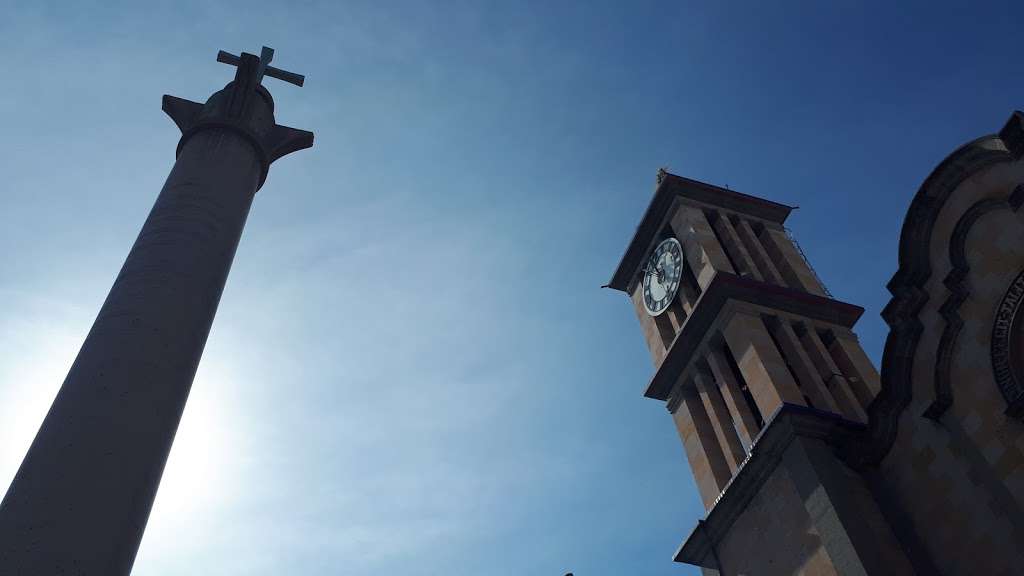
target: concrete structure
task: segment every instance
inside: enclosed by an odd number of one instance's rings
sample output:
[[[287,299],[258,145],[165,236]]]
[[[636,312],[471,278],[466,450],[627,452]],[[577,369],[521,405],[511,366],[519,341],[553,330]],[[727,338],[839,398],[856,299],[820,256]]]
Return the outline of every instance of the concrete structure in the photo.
[[[894,296],[883,315],[892,330],[886,344],[881,376],[866,356],[851,329],[864,310],[831,297],[784,228],[788,206],[660,172],[656,193],[609,285],[630,295],[656,368],[644,395],[665,402],[678,430],[707,513],[678,549],[674,560],[701,566],[706,574],[741,575],[1019,574],[1024,568],[1024,353],[1024,314],[1019,314],[1024,284],[1024,116],[1017,112],[998,135],[981,138],[952,153],[927,179],[911,205],[900,241],[900,269],[888,285]],[[648,252],[667,236],[679,239],[686,253],[682,287],[667,312],[652,317],[644,308],[640,278]]]
[[[92,576],[129,574],[255,191],[263,185],[270,163],[288,153],[312,146],[313,133],[276,125],[272,97],[260,83],[265,74],[301,85],[303,77],[268,67],[272,51],[265,48],[261,56],[220,54],[218,60],[237,65],[235,79],[203,105],[165,95],[162,107],[182,130],[176,162],[31,447],[0,506],[0,573],[6,576],[71,574]]]

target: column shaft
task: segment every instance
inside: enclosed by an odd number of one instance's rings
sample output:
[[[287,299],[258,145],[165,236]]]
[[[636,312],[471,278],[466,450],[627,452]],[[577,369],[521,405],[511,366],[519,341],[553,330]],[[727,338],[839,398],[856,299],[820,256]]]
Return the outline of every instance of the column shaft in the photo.
[[[703,502],[706,508],[710,508],[731,478],[731,472],[702,401],[692,385],[684,386],[680,393],[683,397],[673,416],[679,434],[684,446],[690,466]]]
[[[739,435],[745,447],[749,448],[760,429],[753,412],[748,405],[740,385],[729,366],[721,343],[713,343],[708,347],[705,357],[714,378],[719,384],[722,395],[728,409],[732,415]]]
[[[719,212],[712,225],[724,245],[727,252],[740,275],[745,275],[762,282],[763,278],[755,265],[753,260],[726,214]]]
[[[838,331],[834,332],[834,340],[827,346],[837,365],[847,378],[853,392],[860,402],[862,406],[866,408],[878,393],[880,389],[880,379],[877,370],[862,348],[856,336],[850,330]]]
[[[784,361],[771,338],[761,318],[743,311],[737,311],[730,320],[723,331],[724,338],[736,360],[738,366],[761,413],[767,419],[785,402],[800,405],[806,405],[802,394],[788,370]]]
[[[696,278],[701,290],[705,290],[717,271],[735,273],[730,261],[702,210],[696,207],[684,206],[676,214],[671,221],[671,225],[675,234],[683,245],[684,255]],[[687,231],[692,228],[692,234]]]
[[[716,383],[709,375],[698,369],[693,377],[700,397],[726,461],[733,475],[745,458],[745,452],[735,429],[732,418]]]
[[[125,575],[129,573],[262,170],[250,143],[231,132],[210,129],[187,141],[0,507],[0,572],[7,574],[52,574]]]
[[[809,397],[817,409],[829,411],[838,414],[842,414],[834,399],[825,386],[823,381],[807,354],[789,322],[784,319],[773,317],[767,320],[766,324],[778,343],[783,355],[789,360],[789,364],[798,380],[802,391]]]
[[[818,370],[819,374],[843,411],[847,418],[866,423],[867,417],[862,406],[853,393],[849,383],[835,363],[813,326],[807,326],[801,335],[800,339],[808,355]]]
[[[760,236],[768,254],[776,264],[777,268],[790,287],[804,290],[815,295],[827,296],[817,277],[792,241],[783,229],[765,228]]]
[[[784,286],[786,285],[781,276],[772,259],[767,253],[759,238],[754,231],[749,221],[743,218],[739,218],[735,227],[737,233],[746,245],[751,256],[765,281],[775,285]]]

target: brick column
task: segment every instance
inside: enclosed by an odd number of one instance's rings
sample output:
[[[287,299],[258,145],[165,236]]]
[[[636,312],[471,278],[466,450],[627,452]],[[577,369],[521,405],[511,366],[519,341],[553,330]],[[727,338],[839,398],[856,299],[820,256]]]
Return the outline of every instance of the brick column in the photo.
[[[654,320],[644,309],[642,294],[642,287],[639,283],[631,296],[636,314],[645,340],[647,344],[652,360],[655,366],[659,366],[665,355],[666,351],[659,329]]]
[[[672,402],[674,410],[672,414],[680,437],[683,443],[690,467],[705,507],[709,509],[731,478],[731,473],[701,398],[691,383],[682,387],[678,392],[682,397],[677,402]]]
[[[806,405],[802,394],[794,381],[760,317],[743,311],[737,311],[729,321],[722,334],[733,355],[755,401],[766,420],[785,402],[800,405]]]
[[[687,315],[692,314],[693,310],[700,295],[700,285],[693,286],[693,281],[696,277],[694,269],[687,260],[684,253],[683,269],[681,274],[677,297],[682,305],[683,309]],[[688,276],[692,276],[691,280]]]
[[[763,282],[763,278],[756,267],[752,258],[725,213],[718,212],[712,226],[719,236],[733,262],[738,269],[737,273],[741,275],[747,275],[756,280]]]
[[[781,348],[782,352],[787,359],[800,384],[801,390],[812,400],[816,409],[829,411],[836,414],[842,414],[833,397],[826,388],[824,383],[803,347],[788,320],[772,317],[766,320],[766,324]]]
[[[718,388],[718,384],[706,373],[701,370],[696,370],[693,377],[700,397],[722,451],[730,470],[731,475],[735,473],[745,457],[745,452],[734,427],[732,417]]]
[[[766,227],[760,236],[767,253],[776,264],[777,268],[790,287],[801,289],[820,296],[827,296],[816,276],[784,230]]]
[[[735,272],[728,258],[713,231],[702,210],[691,206],[682,206],[672,218],[671,225],[672,229],[683,245],[684,255],[694,274],[701,289],[705,290],[717,271]],[[687,231],[692,228],[693,234]]]
[[[863,406],[854,395],[848,382],[838,367],[814,328],[811,326],[806,328],[800,336],[801,341],[811,360],[847,418],[865,423],[867,419]]]
[[[744,396],[739,383],[733,373],[725,357],[725,353],[720,342],[712,342],[708,347],[705,355],[705,359],[714,378],[719,384],[722,395],[727,407],[732,415],[737,431],[745,447],[750,447],[759,430],[757,421]]]
[[[675,335],[680,331],[689,313],[683,306],[682,294],[679,290],[676,297],[663,314],[667,315],[673,332],[673,340]]]
[[[765,281],[777,285],[782,286],[786,285],[772,259],[767,253],[759,238],[754,231],[749,221],[743,218],[738,218],[738,224],[735,228],[740,237],[746,244],[749,252],[761,274]]]
[[[837,365],[846,377],[854,394],[858,399],[862,406],[866,408],[878,393],[880,389],[880,382],[879,375],[874,365],[866,355],[854,333],[848,330],[838,331],[834,332],[835,339],[827,346]]]

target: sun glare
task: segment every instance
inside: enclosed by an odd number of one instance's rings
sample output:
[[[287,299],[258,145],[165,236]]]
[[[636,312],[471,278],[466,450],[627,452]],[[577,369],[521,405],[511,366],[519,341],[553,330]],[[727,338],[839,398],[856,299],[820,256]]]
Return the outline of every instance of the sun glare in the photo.
[[[227,469],[234,461],[231,456],[234,439],[226,423],[235,421],[229,414],[234,403],[222,401],[234,381],[229,366],[211,357],[202,361],[168,459],[150,518],[147,534],[171,534],[186,529],[193,532],[195,513],[202,509],[207,517],[216,507],[230,504],[232,491],[225,485],[225,478],[232,476]],[[0,325],[0,420],[0,485],[6,491],[62,383],[84,337],[74,326],[38,319],[31,323],[15,320]],[[160,544],[143,548],[159,553]]]
[[[50,318],[43,318],[31,323],[15,318],[0,325],[0,414],[0,486],[5,493],[53,401],[80,346],[82,337],[72,326],[55,322]]]
[[[199,368],[163,474],[136,563],[151,565],[152,561],[171,560],[209,544],[216,536],[211,526],[233,503],[238,491],[231,488],[231,479],[237,476],[235,471],[238,461],[234,456],[240,435],[228,424],[238,420],[230,415],[234,403],[228,400],[235,382],[229,365],[220,361],[212,354],[207,354]]]

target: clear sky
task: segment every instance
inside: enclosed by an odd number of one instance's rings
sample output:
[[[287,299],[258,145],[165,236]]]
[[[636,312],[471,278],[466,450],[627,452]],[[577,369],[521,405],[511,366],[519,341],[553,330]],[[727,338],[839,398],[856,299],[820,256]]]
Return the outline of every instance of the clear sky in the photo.
[[[1021,32],[1024,4],[805,2],[592,2],[153,2],[0,2],[0,55],[4,60],[0,198],[0,487],[9,483],[173,163],[178,130],[159,110],[162,93],[201,101],[231,79],[234,70],[213,60],[218,49],[256,52],[265,44],[277,49],[275,64],[309,76],[304,89],[270,80],[279,122],[316,132],[316,146],[279,161],[255,201],[135,567],[138,576],[193,574],[486,575],[667,575],[695,573],[669,559],[703,513],[680,443],[662,403],[641,397],[653,369],[629,301],[622,293],[603,289],[651,196],[657,168],[797,206],[789,224],[834,295],[868,309],[857,328],[871,357],[878,359],[886,329],[878,315],[888,298],[883,285],[895,270],[898,230],[912,195],[931,169],[960,143],[997,130],[1024,99]]]

